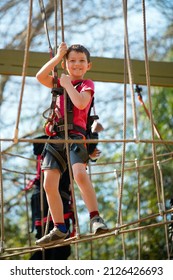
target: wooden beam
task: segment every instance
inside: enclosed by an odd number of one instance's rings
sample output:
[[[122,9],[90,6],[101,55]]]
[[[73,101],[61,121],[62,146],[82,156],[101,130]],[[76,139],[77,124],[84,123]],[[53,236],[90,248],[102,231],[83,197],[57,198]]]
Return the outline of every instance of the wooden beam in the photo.
[[[117,83],[124,83],[124,60],[122,59],[91,57],[93,65],[91,69],[86,76],[90,78],[95,81]],[[0,49],[0,74],[5,75],[15,75],[22,76],[22,71],[24,55],[24,51],[16,50],[10,50]],[[150,82],[152,86],[173,87],[173,62],[163,62],[149,61],[150,75]],[[34,76],[44,63],[49,60],[49,53],[33,52],[29,52],[29,60],[27,70],[27,76]],[[132,66],[133,76],[133,80],[134,84],[142,85],[146,85],[145,65],[144,61],[132,60],[131,62]],[[62,70],[59,66],[58,70],[58,74],[60,74]]]

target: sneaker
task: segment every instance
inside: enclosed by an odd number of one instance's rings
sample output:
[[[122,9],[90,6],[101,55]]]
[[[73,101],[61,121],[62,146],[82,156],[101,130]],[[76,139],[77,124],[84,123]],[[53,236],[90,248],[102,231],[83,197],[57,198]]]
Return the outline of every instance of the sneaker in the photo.
[[[105,224],[103,219],[99,216],[96,216],[92,218],[90,222],[91,228],[92,233],[97,234],[106,233],[108,230],[107,225]]]
[[[69,233],[69,232],[64,233],[60,231],[57,227],[54,227],[53,230],[50,231],[50,233],[44,236],[36,241],[35,244],[40,246],[53,245],[58,243],[62,241],[67,237],[68,237]]]

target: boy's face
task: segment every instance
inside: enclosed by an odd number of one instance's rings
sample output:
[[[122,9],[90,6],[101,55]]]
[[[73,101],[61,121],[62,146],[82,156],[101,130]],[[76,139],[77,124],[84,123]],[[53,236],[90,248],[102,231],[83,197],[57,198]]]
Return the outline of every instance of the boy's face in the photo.
[[[68,56],[68,58],[66,61],[66,68],[68,72],[72,79],[73,80],[79,79],[83,79],[83,77],[87,71],[91,68],[91,62],[90,64],[87,60],[86,54],[81,52],[71,51]]]

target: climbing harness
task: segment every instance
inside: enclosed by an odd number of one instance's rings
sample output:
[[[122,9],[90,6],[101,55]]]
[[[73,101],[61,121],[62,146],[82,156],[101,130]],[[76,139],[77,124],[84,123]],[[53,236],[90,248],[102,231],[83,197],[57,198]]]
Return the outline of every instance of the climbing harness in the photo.
[[[62,118],[58,108],[56,104],[56,98],[61,95],[63,94],[63,92],[61,88],[54,88],[53,91],[51,106],[42,113],[43,117],[47,119],[44,127],[46,135],[51,136],[56,136],[58,132],[64,132],[65,130],[64,120]],[[83,135],[88,137],[86,138],[93,138],[88,136],[91,134],[91,128],[94,122],[95,121],[99,119],[98,115],[95,114],[94,98],[93,96],[92,101],[88,112],[87,121],[87,127],[85,131],[82,127],[73,124],[73,105],[69,97],[67,95],[67,117],[68,125],[67,123],[68,130],[75,130],[81,133]],[[76,90],[80,84],[81,86],[82,82],[82,81],[74,85],[74,87]],[[45,113],[47,113],[50,109],[50,116],[46,117]],[[59,116],[58,122],[56,121],[57,117],[57,110],[58,112]],[[94,115],[91,115],[91,111],[93,107]]]

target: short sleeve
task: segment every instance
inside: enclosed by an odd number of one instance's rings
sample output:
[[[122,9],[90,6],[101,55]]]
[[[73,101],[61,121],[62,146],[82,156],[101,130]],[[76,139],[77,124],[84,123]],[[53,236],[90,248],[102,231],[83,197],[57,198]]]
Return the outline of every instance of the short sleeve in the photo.
[[[81,86],[82,86],[81,92],[82,91],[91,91],[92,95],[94,94],[94,84],[92,80],[84,80]]]

